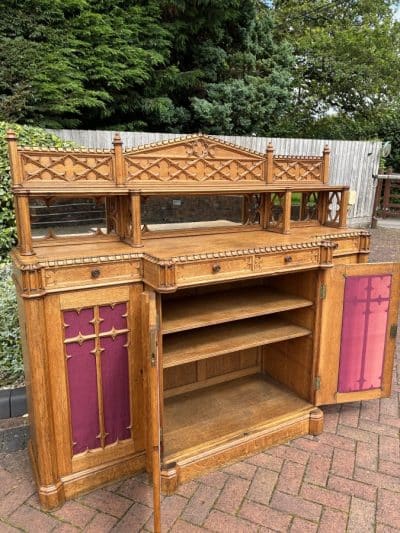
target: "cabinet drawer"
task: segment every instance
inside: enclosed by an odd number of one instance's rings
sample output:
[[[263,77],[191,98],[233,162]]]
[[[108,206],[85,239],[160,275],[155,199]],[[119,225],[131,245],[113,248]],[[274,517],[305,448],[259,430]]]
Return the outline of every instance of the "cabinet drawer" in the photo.
[[[337,247],[332,254],[335,256],[345,254],[357,253],[360,249],[360,237],[353,237],[351,238],[343,238],[335,240]]]
[[[44,272],[44,284],[46,288],[76,286],[80,285],[89,286],[101,285],[105,282],[132,281],[140,279],[140,261],[133,261],[131,262],[124,262],[109,264],[94,263],[85,265],[80,265],[65,267],[48,268]]]
[[[252,272],[252,256],[243,257],[223,259],[216,259],[205,261],[182,264],[176,264],[176,279],[178,285],[198,279],[220,279],[231,278],[235,276],[245,275]]]
[[[255,261],[255,268],[257,271],[266,272],[278,270],[287,270],[292,268],[295,269],[299,267],[314,266],[318,266],[320,262],[320,248],[314,248],[305,250],[282,252],[278,254],[263,256],[256,256]]]

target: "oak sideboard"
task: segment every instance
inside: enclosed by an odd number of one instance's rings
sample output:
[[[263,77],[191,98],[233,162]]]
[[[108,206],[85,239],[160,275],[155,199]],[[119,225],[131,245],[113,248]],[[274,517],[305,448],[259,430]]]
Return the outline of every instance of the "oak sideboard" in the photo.
[[[399,263],[368,264],[369,231],[347,227],[349,188],[329,184],[329,147],[315,157],[276,155],[271,143],[263,154],[205,135],[188,135],[169,141],[125,150],[117,134],[111,150],[70,149],[66,150],[20,147],[12,130],[7,135],[13,182],[19,244],[12,253],[19,306],[31,430],[29,449],[42,506],[49,510],[80,493],[146,469],[153,478],[155,530],[160,530],[160,492],[171,495],[181,483],[252,453],[305,434],[317,435],[323,428],[322,405],[390,396],[400,286]],[[32,234],[30,206],[40,200],[50,206],[60,199],[91,198],[105,206],[105,226],[87,233],[60,235],[51,230],[39,237]],[[152,203],[154,212],[162,215],[165,206],[201,205],[204,213],[213,198],[213,220],[146,222],[144,214]],[[232,221],[225,212],[230,205],[237,209]]]

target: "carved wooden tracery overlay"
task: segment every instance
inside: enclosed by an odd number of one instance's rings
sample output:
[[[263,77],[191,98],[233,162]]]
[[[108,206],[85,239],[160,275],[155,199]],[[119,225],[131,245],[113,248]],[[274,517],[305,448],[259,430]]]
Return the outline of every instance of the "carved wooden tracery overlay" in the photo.
[[[22,152],[21,157],[24,181],[62,181],[66,182],[89,181],[109,181],[113,182],[112,163],[112,158],[111,154],[105,154],[97,153],[89,154],[69,152],[52,153],[42,152]]]
[[[263,196],[260,194],[250,194],[244,196],[244,208],[243,225],[253,225],[260,224],[261,220],[261,216],[263,203]]]
[[[271,193],[269,199],[268,219],[267,222],[268,226],[272,229],[282,229],[284,222],[284,211],[285,193],[281,192],[277,192],[275,193]]]
[[[121,440],[129,439],[131,435],[128,353],[128,339],[129,331],[127,325],[128,303],[120,303],[93,307],[77,310],[68,310],[63,312],[65,336],[64,340],[67,368],[71,419],[73,455],[97,448],[101,448]]]
[[[293,158],[294,157],[288,158],[284,156],[275,156],[274,160],[273,177],[273,182],[322,182],[323,178],[323,164],[322,159],[318,157],[312,158],[304,158],[299,157]]]
[[[292,197],[291,220],[297,222],[307,223],[308,222],[312,223],[313,221],[317,222],[319,220],[320,204],[319,192],[311,191],[313,192],[304,192],[300,193],[299,201],[295,196]]]
[[[380,388],[382,384],[383,368],[389,305],[392,276],[388,275],[379,276],[374,275],[370,276],[351,276],[346,278],[343,317],[338,388],[338,392],[352,392]]]
[[[327,213],[327,223],[331,225],[339,225],[340,221],[340,212],[341,196],[340,192],[336,191],[330,191],[328,196]]]
[[[129,154],[125,155],[127,167],[127,182],[134,181],[159,181],[163,182],[176,181],[186,182],[219,181],[237,182],[248,181],[263,181],[263,158],[249,152],[248,156],[243,152],[236,150],[217,141],[202,137],[194,140],[184,141],[180,143],[162,146],[148,151]]]

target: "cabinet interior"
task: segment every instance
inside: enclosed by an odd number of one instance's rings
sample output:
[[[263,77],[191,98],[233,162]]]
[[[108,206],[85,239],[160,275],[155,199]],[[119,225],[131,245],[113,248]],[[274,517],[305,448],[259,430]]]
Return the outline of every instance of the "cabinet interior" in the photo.
[[[240,436],[285,417],[309,409],[313,399],[314,353],[314,334],[318,297],[318,271],[305,272],[271,277],[251,281],[230,283],[181,290],[169,295],[162,295],[161,305],[162,327],[164,461],[179,459],[194,448],[204,448]]]

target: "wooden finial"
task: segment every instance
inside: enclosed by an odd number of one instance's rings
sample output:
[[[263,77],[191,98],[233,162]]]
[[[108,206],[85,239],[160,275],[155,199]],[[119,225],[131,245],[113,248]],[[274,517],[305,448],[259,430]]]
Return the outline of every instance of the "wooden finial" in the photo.
[[[330,153],[331,149],[330,151],[330,148],[328,144],[325,144],[323,151],[324,155],[326,153]]]
[[[270,141],[267,146],[266,153],[266,160],[264,164],[264,181],[267,183],[272,183],[273,181],[273,166],[274,152],[274,148],[272,142]]]
[[[8,129],[6,133],[6,139],[9,141],[16,141],[17,137],[15,132],[11,129]]]
[[[121,137],[119,133],[115,133],[114,137],[113,138],[113,142],[112,140],[114,147],[117,144],[121,145],[123,144],[122,141]]]
[[[330,153],[331,151],[327,143],[324,147],[323,151],[323,155],[322,176],[322,181],[325,185],[326,184],[328,183],[329,175],[329,167]]]

